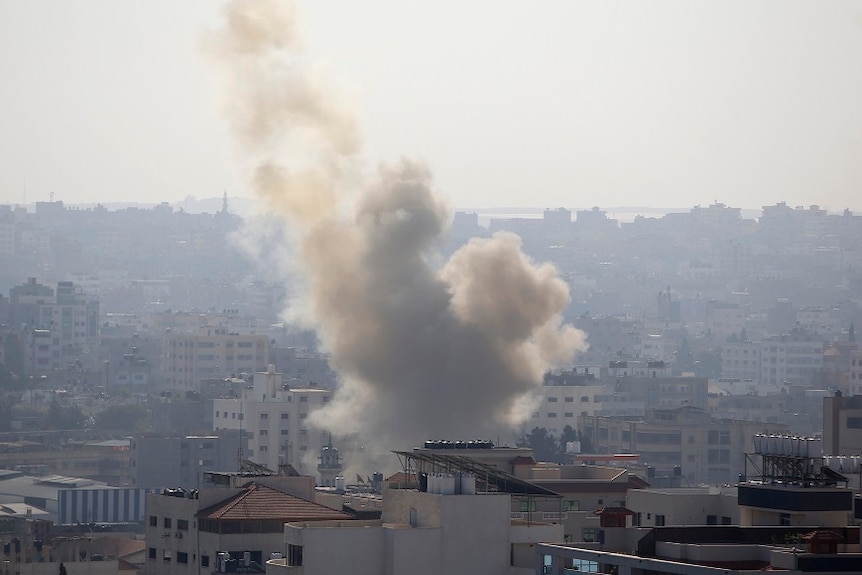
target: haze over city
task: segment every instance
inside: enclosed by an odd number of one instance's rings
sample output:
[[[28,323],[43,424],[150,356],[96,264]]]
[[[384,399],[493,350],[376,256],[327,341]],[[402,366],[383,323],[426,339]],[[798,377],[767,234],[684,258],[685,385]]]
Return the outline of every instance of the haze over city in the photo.
[[[0,559],[4,573],[39,575],[332,575],[501,575],[803,573],[862,573],[862,361],[856,330],[862,323],[862,214],[858,202],[860,17],[854,4],[626,2],[438,4],[269,0],[124,4],[95,0],[77,3],[9,2],[0,21],[0,64],[11,80],[0,110]]]
[[[380,0],[368,3],[321,1],[296,3],[306,58],[342,87],[362,126],[365,169],[406,156],[428,163],[440,192],[456,207],[642,206],[684,208],[716,201],[751,209],[781,201],[794,205],[818,204],[834,211],[858,205],[862,85],[862,11],[856,2],[577,2],[546,2],[540,8],[516,2],[429,4]],[[94,0],[72,3],[5,1],[0,29],[0,68],[6,81],[0,120],[0,201],[25,204],[53,196],[69,204],[117,201],[178,202],[187,197],[252,196],[245,169],[229,139],[220,110],[218,83],[206,54],[206,36],[218,26],[219,4],[207,1],[126,3]]]

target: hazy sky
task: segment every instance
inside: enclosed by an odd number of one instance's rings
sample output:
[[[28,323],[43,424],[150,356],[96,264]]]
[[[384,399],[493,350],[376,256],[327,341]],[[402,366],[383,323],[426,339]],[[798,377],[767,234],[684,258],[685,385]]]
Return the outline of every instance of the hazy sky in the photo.
[[[527,1],[300,0],[302,31],[309,59],[322,61],[332,77],[352,95],[364,130],[366,165],[410,155],[430,164],[438,189],[458,207],[502,206],[569,207],[637,205],[683,207],[720,201],[738,207],[756,207],[784,200],[793,205],[817,203],[832,210],[862,206],[862,2],[647,1],[626,2],[561,0]],[[99,201],[178,201],[187,196],[248,195],[244,174],[218,109],[217,78],[202,52],[202,36],[219,22],[220,3],[213,0],[75,0],[0,0],[0,203],[60,199],[68,203]]]

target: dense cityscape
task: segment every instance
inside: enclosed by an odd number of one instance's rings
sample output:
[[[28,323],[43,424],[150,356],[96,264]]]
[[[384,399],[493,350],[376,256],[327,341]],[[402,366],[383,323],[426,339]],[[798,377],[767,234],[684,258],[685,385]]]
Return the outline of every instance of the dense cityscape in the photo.
[[[601,209],[549,209],[532,217],[486,217],[472,211],[457,212],[439,250],[450,253],[491,234],[516,233],[532,260],[552,262],[571,293],[563,318],[584,332],[588,346],[569,364],[545,373],[544,382],[520,400],[521,419],[485,443],[464,437],[428,437],[426,444],[378,444],[374,437],[335,434],[315,413],[339,396],[340,378],[312,331],[283,319],[290,297],[283,277],[271,274],[239,241],[249,223],[232,213],[226,193],[217,213],[190,213],[169,205],[115,209],[66,206],[59,201],[0,207],[0,286],[2,412],[0,442],[2,508],[9,521],[43,519],[59,538],[52,553],[78,560],[62,549],[85,526],[124,531],[151,521],[139,553],[157,554],[159,573],[197,569],[175,539],[164,549],[149,542],[150,532],[165,529],[146,494],[176,488],[159,497],[183,497],[197,514],[197,490],[223,481],[241,491],[244,499],[276,497],[278,481],[295,482],[292,493],[312,502],[326,495],[340,503],[320,505],[323,520],[380,516],[380,493],[391,483],[415,484],[419,469],[444,467],[466,478],[491,469],[523,484],[528,502],[513,500],[512,518],[530,515],[544,490],[560,495],[565,512],[541,502],[535,510],[569,542],[598,542],[605,518],[592,516],[594,509],[624,509],[623,525],[661,525],[648,519],[674,490],[702,498],[724,510],[693,521],[740,524],[745,508],[734,487],[754,473],[768,473],[756,436],[812,438],[823,464],[808,481],[829,486],[830,472],[859,490],[860,427],[862,359],[854,331],[862,316],[862,218],[847,210],[836,215],[818,207],[765,206],[755,219],[722,204],[618,222]],[[811,519],[782,512],[777,525],[810,525]],[[462,448],[473,449],[474,463],[445,459]],[[236,480],[258,475],[276,481],[243,488]],[[221,541],[205,561],[244,561],[243,556],[220,558]],[[255,550],[245,561],[261,566],[268,559]],[[109,555],[91,540],[88,554]],[[530,568],[534,558],[525,551],[520,561]],[[402,452],[401,459],[378,457],[390,451]],[[443,493],[440,481],[425,489]],[[663,526],[676,520],[659,513]]]
[[[0,575],[580,575],[721,575],[862,573],[862,300],[862,215],[859,202],[861,15],[853,2],[620,2],[376,3],[250,0],[127,3],[93,0],[85,3],[5,2],[0,20],[0,69],[5,77],[0,138]]]

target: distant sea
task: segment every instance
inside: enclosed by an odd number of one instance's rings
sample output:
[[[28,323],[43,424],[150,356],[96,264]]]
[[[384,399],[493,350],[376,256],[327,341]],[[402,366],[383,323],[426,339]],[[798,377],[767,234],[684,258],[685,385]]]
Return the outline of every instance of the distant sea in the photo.
[[[455,208],[459,212],[477,213],[480,225],[487,227],[492,219],[508,219],[517,218],[538,219],[543,217],[544,208],[520,208]],[[661,218],[670,213],[688,213],[692,208],[665,208],[627,207],[599,208],[606,213],[608,219],[613,219],[623,223],[633,222],[638,215],[648,218]],[[747,219],[754,219],[760,217],[761,209],[741,209],[741,217]],[[593,208],[566,208],[572,211],[572,220],[576,219],[576,211]]]

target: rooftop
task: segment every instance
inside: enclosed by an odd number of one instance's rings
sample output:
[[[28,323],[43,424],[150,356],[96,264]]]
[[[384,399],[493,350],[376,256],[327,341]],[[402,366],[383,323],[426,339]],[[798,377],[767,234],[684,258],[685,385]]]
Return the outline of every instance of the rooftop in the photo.
[[[354,516],[280,491],[271,487],[256,483],[251,483],[242,491],[225,500],[200,511],[197,517],[219,520],[264,520],[292,521],[351,520]]]

